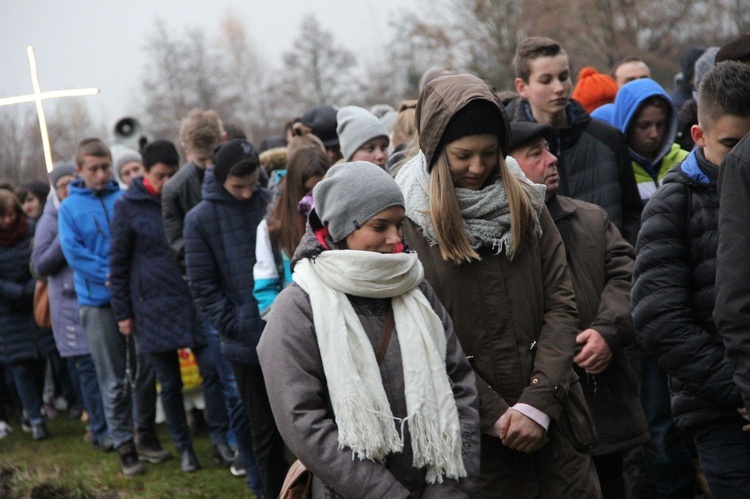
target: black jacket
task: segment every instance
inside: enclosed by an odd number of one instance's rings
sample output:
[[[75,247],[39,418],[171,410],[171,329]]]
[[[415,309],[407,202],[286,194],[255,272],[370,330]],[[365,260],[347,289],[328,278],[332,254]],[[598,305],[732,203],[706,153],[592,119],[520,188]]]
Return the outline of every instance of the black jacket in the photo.
[[[216,182],[212,170],[208,170],[205,175],[203,187],[203,201],[190,211],[185,219],[184,237],[185,241],[185,260],[189,285],[201,315],[222,335],[222,352],[227,360],[240,363],[258,365],[256,347],[265,324],[261,319],[253,292],[253,273],[257,227],[264,216],[272,194],[259,186],[249,201],[238,201]]]
[[[144,186],[142,176],[133,180],[130,187],[116,203],[111,228],[110,265],[110,282],[111,306],[116,319],[134,318],[137,343],[141,351],[149,353],[169,352],[185,347],[193,347],[207,343],[187,284],[180,273],[176,260],[169,248],[164,232],[160,200],[148,192]]]
[[[205,171],[197,167],[193,161],[189,161],[165,184],[162,194],[162,203],[161,207],[165,233],[168,242],[177,259],[181,272],[185,274],[185,255],[183,234],[184,220],[188,212],[201,201],[202,182],[204,177]]]
[[[734,368],[734,380],[741,391],[745,407],[750,409],[750,358],[748,354],[750,339],[750,265],[748,265],[748,248],[750,248],[750,233],[747,216],[750,203],[750,135],[747,135],[730,153],[721,165],[720,176],[719,242],[717,260],[715,321]]]
[[[642,204],[624,137],[621,132],[609,124],[593,119],[577,101],[570,100],[567,109],[569,124],[567,128],[551,131],[547,138],[551,152],[557,156],[560,179],[559,194],[599,205],[603,208],[628,242],[635,243],[640,223]],[[518,98],[509,102],[506,109],[512,121],[534,121],[528,101]]]
[[[54,340],[51,329],[40,329],[34,321],[32,309],[35,281],[30,272],[30,262],[35,223],[29,219],[27,233],[11,247],[0,247],[0,364],[11,363],[43,357],[55,351]]]
[[[685,161],[667,175],[661,188],[651,197],[644,211],[642,230],[639,234],[632,295],[633,317],[639,341],[649,353],[668,374],[673,415],[679,427],[690,430],[704,424],[725,419],[738,419],[736,408],[741,406],[740,394],[732,378],[732,368],[712,317],[715,301],[715,283],[719,200],[716,188],[718,169],[703,158],[702,150],[694,150]]]

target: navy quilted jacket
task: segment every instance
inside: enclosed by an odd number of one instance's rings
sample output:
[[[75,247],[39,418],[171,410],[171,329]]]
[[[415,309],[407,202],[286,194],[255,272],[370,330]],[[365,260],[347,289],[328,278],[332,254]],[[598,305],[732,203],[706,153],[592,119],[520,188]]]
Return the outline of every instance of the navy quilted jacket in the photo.
[[[222,354],[231,362],[258,365],[256,347],[265,324],[260,318],[257,302],[253,295],[253,273],[257,227],[265,215],[271,196],[268,191],[258,186],[249,201],[238,201],[215,181],[212,170],[208,170],[204,179],[202,193],[203,200],[186,215],[184,231],[186,268],[189,284],[199,311],[222,336]]]
[[[30,263],[34,223],[29,220],[29,230],[13,247],[0,247],[0,364],[17,362],[42,357],[55,351],[53,335],[50,329],[40,329],[34,321],[32,310],[35,281],[30,272]]]
[[[165,235],[161,212],[160,199],[149,193],[143,185],[143,177],[133,179],[130,187],[116,204],[111,229],[110,264],[110,283],[111,307],[118,321],[131,317],[135,319],[136,341],[141,352],[153,353],[173,351],[183,347],[190,347],[206,343],[187,283],[181,276],[175,256],[171,251]]]

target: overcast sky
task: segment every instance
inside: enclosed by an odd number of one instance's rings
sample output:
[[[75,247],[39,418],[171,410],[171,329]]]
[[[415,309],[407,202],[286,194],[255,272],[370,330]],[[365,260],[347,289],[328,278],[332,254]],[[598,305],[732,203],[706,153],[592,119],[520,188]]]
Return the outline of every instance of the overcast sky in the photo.
[[[181,35],[185,27],[203,27],[211,40],[217,35],[220,20],[229,10],[245,24],[249,38],[256,43],[268,61],[279,60],[283,52],[290,49],[304,14],[314,12],[324,29],[332,31],[336,40],[357,54],[382,48],[389,34],[388,28],[389,18],[404,9],[415,9],[420,0],[173,0],[0,0],[0,98],[33,93],[26,51],[28,44],[34,47],[42,91],[98,86],[101,92],[98,96],[76,98],[85,99],[96,121],[113,125],[117,119],[135,112],[131,105],[138,92],[146,55],[143,50],[146,34],[154,31],[154,20],[158,17],[164,20],[168,28]]]

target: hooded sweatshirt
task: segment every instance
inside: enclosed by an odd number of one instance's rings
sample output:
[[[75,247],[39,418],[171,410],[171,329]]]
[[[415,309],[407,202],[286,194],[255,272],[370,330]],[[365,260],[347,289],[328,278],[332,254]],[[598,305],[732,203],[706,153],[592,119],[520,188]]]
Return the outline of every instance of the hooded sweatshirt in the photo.
[[[672,167],[684,160],[689,153],[681,149],[679,145],[675,143],[678,122],[677,109],[666,91],[657,83],[650,79],[639,79],[628,83],[620,89],[615,100],[612,122],[627,138],[630,129],[634,126],[638,112],[646,100],[656,96],[662,97],[668,104],[667,126],[659,149],[654,159],[650,160],[636,153],[628,142],[628,150],[641,197],[645,204],[661,183],[663,178]]]

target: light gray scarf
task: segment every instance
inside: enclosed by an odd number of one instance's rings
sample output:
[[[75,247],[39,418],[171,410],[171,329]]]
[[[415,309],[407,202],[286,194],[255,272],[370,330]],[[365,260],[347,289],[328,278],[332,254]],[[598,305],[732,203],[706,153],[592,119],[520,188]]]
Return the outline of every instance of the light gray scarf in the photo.
[[[503,179],[499,178],[496,182],[479,190],[473,190],[456,187],[455,189],[463,220],[464,230],[472,247],[478,249],[485,246],[491,248],[498,254],[505,250],[507,257],[512,258],[511,217]],[[422,228],[426,239],[430,245],[437,245],[437,239],[429,215],[430,208],[429,187],[430,179],[424,154],[420,151],[413,159],[406,163],[397,176],[396,181],[404,193],[406,216]],[[541,236],[541,228],[539,218],[544,202],[546,187],[540,184],[536,184],[527,179],[514,158],[508,156],[505,160],[509,170],[519,181],[532,187],[531,203],[537,215],[533,232],[536,236]]]

